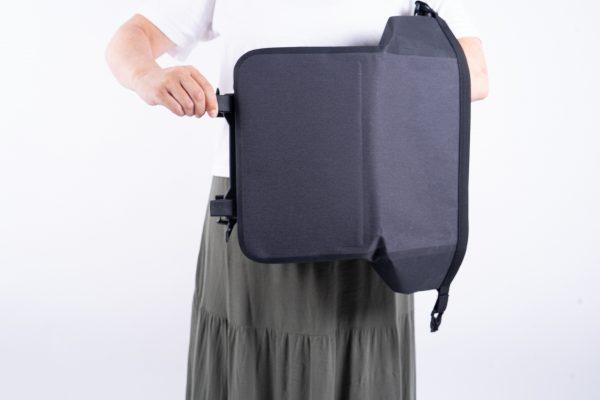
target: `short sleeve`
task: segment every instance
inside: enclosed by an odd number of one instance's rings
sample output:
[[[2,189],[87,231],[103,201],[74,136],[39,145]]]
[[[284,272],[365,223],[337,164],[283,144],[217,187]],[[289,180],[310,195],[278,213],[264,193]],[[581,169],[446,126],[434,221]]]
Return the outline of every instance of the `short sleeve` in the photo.
[[[464,5],[462,0],[437,0],[430,3],[436,10],[441,17],[445,20],[457,38],[468,37],[478,37],[479,34],[468,13]]]
[[[176,44],[176,48],[168,52],[170,55],[180,60],[184,60],[192,50],[197,42],[210,40],[218,36],[213,30],[213,17],[216,0],[145,0],[140,9],[139,13],[149,20],[159,29],[172,41]]]

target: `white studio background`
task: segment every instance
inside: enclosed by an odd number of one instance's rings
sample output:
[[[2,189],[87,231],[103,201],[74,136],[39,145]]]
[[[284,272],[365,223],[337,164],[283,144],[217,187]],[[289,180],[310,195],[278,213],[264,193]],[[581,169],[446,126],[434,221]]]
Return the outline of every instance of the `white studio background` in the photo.
[[[37,1],[0,4],[0,363],[0,398],[15,400],[184,399],[189,322],[196,260],[209,187],[210,165],[218,121],[174,118],[162,109],[148,107],[114,81],[104,63],[103,50],[116,27],[135,11],[137,1]],[[600,399],[600,296],[597,291],[600,280],[600,142],[598,125],[600,78],[598,2],[537,0],[524,3],[465,0],[480,29],[488,58],[492,88],[490,98],[473,106],[471,181],[471,235],[469,253],[454,287],[441,332],[428,334],[428,316],[435,293],[416,295],[418,397],[422,399]],[[190,61],[214,81],[219,44],[198,46]]]

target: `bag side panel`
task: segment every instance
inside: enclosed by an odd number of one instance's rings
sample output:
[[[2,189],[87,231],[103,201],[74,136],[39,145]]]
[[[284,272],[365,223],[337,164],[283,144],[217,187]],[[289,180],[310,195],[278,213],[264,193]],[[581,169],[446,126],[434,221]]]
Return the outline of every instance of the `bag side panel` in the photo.
[[[382,275],[394,290],[406,293],[437,288],[448,270],[457,242],[459,117],[459,94],[458,71],[455,58],[406,56],[387,54],[382,63],[377,86],[378,90],[373,146],[376,154],[375,173],[376,199],[381,232],[381,239],[390,264],[386,266]],[[384,271],[390,268],[394,271]]]

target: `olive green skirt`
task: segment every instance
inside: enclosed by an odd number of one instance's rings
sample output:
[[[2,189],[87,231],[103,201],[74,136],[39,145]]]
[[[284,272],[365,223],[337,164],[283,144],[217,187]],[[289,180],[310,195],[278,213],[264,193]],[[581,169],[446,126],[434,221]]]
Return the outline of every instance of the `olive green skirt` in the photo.
[[[262,264],[249,260],[240,251],[235,228],[229,241],[225,243],[225,228],[207,213],[198,262],[193,307],[188,367],[187,400],[403,400],[415,398],[415,359],[413,305],[413,296],[394,294],[365,261],[352,261],[290,264]],[[210,197],[227,192],[228,178],[214,177]]]

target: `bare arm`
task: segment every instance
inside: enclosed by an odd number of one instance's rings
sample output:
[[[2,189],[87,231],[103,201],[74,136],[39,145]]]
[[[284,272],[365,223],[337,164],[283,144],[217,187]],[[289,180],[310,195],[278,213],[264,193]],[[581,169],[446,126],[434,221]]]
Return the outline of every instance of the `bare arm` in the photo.
[[[155,26],[141,15],[136,15],[121,26],[112,39],[106,51],[106,59],[114,75],[121,84],[134,91],[149,105],[163,105],[177,115],[202,116],[206,110],[211,117],[216,116],[218,108],[213,88],[203,75],[191,66],[181,66],[162,69],[154,59],[175,47],[174,43]],[[482,100],[488,96],[488,82],[487,69],[481,41],[473,37],[464,37],[459,40],[467,58],[471,77],[471,93],[472,101]]]
[[[471,100],[474,101],[485,99],[488,95],[489,88],[486,62],[481,42],[478,38],[470,37],[464,37],[459,40],[467,59],[471,78]]]
[[[212,117],[217,116],[218,108],[215,94],[213,88],[204,76],[192,66],[182,66],[167,68],[161,68],[154,60],[169,50],[175,47],[174,43],[147,19],[140,15],[135,15],[118,29],[108,46],[106,53],[107,62],[114,75],[122,85],[134,91],[147,103],[151,105],[161,105],[167,108],[178,116],[194,116],[201,117],[206,111]]]

